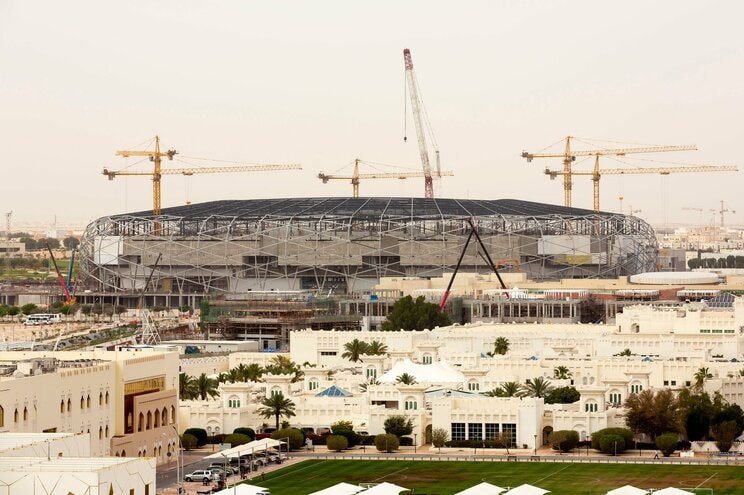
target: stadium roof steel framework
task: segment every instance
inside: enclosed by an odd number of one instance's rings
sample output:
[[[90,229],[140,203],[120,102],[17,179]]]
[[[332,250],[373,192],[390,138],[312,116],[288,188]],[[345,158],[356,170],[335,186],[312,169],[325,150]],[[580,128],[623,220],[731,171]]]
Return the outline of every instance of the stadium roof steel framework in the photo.
[[[85,287],[109,291],[139,291],[152,270],[155,291],[185,293],[227,293],[254,290],[287,290],[312,289],[340,292],[369,289],[383,276],[437,277],[453,269],[468,234],[467,218],[472,218],[493,259],[518,259],[522,270],[532,279],[584,277],[615,277],[654,269],[657,245],[652,227],[637,217],[515,200],[472,200],[409,198],[294,198],[286,199],[226,200],[164,209],[157,219],[148,211],[99,218],[87,227],[81,243],[81,282]],[[462,270],[487,272],[488,268],[474,245],[463,259]],[[157,255],[162,254],[162,260],[155,266]]]

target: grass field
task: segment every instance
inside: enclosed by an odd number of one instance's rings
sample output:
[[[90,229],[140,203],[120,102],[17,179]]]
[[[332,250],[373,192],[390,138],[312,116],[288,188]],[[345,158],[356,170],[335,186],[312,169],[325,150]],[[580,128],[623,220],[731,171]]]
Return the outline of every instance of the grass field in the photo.
[[[417,494],[430,494],[450,495],[484,481],[506,488],[528,483],[549,490],[554,494],[591,494],[602,495],[612,489],[628,484],[638,487],[659,489],[671,486],[684,489],[698,488],[697,493],[715,495],[744,494],[744,467],[732,466],[709,466],[657,464],[653,465],[631,464],[615,464],[499,462],[396,461],[364,461],[308,460],[268,474],[260,485],[270,488],[273,495],[305,495],[323,489],[340,482],[352,483],[389,482],[411,489]]]

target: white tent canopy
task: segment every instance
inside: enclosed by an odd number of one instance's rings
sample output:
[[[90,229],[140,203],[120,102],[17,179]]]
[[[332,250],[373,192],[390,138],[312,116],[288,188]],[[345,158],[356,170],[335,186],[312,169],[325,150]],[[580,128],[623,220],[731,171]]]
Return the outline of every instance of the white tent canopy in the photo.
[[[359,486],[347,483],[342,482],[322,490],[308,494],[311,495],[354,495],[366,489]]]
[[[413,363],[410,359],[406,359],[395,364],[392,369],[382,375],[379,379],[379,383],[395,383],[397,378],[404,373],[414,376],[418,383],[453,384],[460,384],[466,381],[465,376],[460,372],[454,369],[445,361],[441,361],[426,365]]]
[[[262,493],[269,492],[269,489],[264,487],[254,485],[246,484],[239,484],[232,487],[224,489],[215,493],[214,495],[256,495]]]
[[[396,485],[391,483],[383,482],[368,489],[357,493],[367,495],[397,495],[404,491],[408,491],[409,489]]]
[[[255,453],[262,452],[271,448],[286,444],[286,442],[267,438],[267,439],[258,440],[250,442],[249,443],[223,450],[206,456],[205,459],[219,459],[233,457]]]
[[[694,495],[694,492],[687,491],[672,487],[668,487],[654,492],[654,495],[658,494],[661,495]]]
[[[543,495],[550,492],[547,490],[527,484],[523,484],[508,491],[505,495]]]
[[[485,482],[479,484],[464,490],[455,494],[456,495],[498,495],[507,490],[498,486]]]
[[[650,490],[641,489],[630,485],[626,485],[621,487],[607,492],[607,495],[646,495]]]

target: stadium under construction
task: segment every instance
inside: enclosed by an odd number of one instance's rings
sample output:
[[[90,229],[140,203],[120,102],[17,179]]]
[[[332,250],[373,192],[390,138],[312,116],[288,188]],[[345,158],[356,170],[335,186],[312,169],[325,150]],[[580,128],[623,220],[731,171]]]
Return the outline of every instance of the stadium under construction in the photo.
[[[330,197],[217,201],[165,209],[156,218],[151,211],[114,215],[101,218],[87,226],[80,247],[80,276],[78,288],[109,295],[132,296],[141,292],[150,278],[146,293],[164,298],[149,301],[160,306],[197,305],[204,296],[212,298],[255,291],[313,290],[322,295],[362,293],[371,289],[384,277],[439,277],[453,270],[469,233],[468,219],[472,219],[493,260],[510,261],[530,279],[600,278],[634,274],[654,269],[657,247],[652,227],[638,217],[515,200],[480,200],[408,198],[344,198]],[[461,271],[484,272],[490,270],[474,242],[463,257]]]

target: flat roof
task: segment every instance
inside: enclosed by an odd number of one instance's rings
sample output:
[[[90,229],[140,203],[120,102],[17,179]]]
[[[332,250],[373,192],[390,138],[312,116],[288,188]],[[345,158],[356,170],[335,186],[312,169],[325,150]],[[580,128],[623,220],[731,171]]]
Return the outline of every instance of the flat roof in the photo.
[[[0,457],[0,472],[64,472],[90,472],[148,459],[136,457],[132,458],[124,457],[52,457],[50,460],[45,457]]]
[[[0,436],[0,452],[17,448],[45,442],[48,440],[53,440],[68,437],[74,437],[76,433],[2,433]]]

